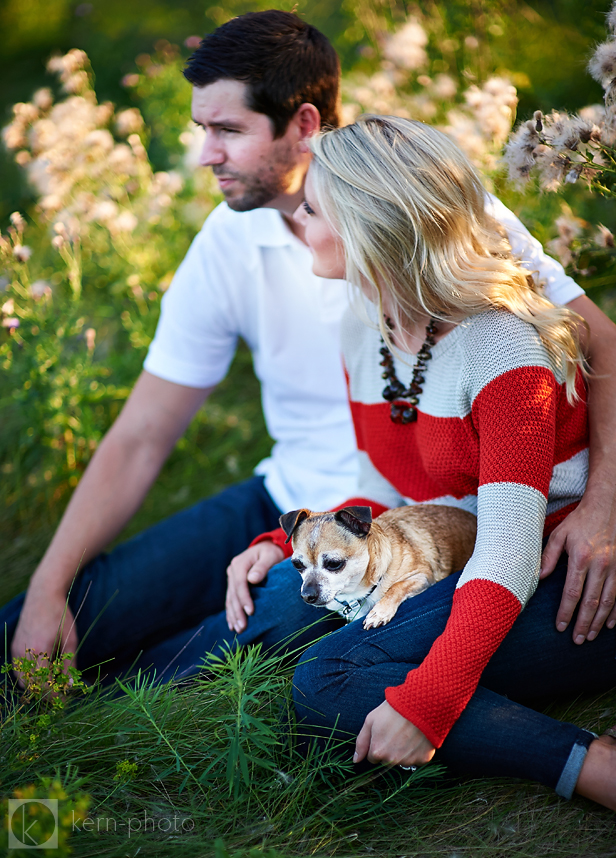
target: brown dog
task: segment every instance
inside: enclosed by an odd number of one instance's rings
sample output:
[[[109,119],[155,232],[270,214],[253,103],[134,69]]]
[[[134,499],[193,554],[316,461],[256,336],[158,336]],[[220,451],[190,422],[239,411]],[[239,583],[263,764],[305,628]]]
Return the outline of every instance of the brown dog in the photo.
[[[315,513],[305,509],[292,511],[281,516],[280,523],[294,547],[292,562],[303,577],[301,595],[307,603],[339,612],[349,621],[365,616],[364,627],[368,629],[386,624],[390,621],[403,601],[421,592],[453,572],[462,569],[472,554],[476,535],[476,516],[455,507],[421,504],[389,510],[373,521],[370,507],[347,507],[336,512]]]

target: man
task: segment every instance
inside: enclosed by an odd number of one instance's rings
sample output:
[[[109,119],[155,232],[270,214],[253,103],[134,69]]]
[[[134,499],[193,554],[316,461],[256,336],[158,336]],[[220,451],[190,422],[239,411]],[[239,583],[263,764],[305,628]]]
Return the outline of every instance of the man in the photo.
[[[51,653],[60,633],[63,651],[78,652],[81,668],[110,659],[110,671],[126,667],[144,649],[141,664],[154,663],[159,671],[184,669],[181,654],[196,635],[203,651],[238,632],[240,641],[278,639],[315,618],[271,602],[256,612],[248,584],[259,584],[283,553],[270,540],[245,548],[260,533],[276,527],[279,513],[295,507],[329,508],[354,494],[354,443],[337,345],[338,322],[347,304],[346,287],[311,275],[311,257],[291,216],[303,197],[303,182],[311,159],[305,141],[323,126],[338,124],[340,64],[327,38],[292,14],[271,10],[235,18],[207,37],[190,59],[185,75],[193,85],[193,119],[207,130],[201,164],[212,167],[227,202],[214,211],[195,240],[164,299],[160,323],[143,371],[122,413],[97,450],[28,589],[3,612],[14,657],[27,650]],[[614,560],[616,455],[610,427],[616,419],[616,398],[610,372],[616,358],[616,328],[538,246],[512,214],[494,200],[494,213],[507,229],[513,249],[547,282],[551,298],[580,312],[590,325],[589,351],[596,376],[591,385],[592,452],[588,490],[583,502],[553,534],[544,557],[544,572],[548,574],[564,547],[570,554],[569,576],[557,622],[564,629],[585,587],[573,635],[578,643],[595,635],[606,620],[615,624],[616,564]],[[100,554],[134,514],[180,435],[229,367],[238,334],[249,343],[262,389],[265,418],[275,444],[271,456],[257,467],[255,477],[168,519],[108,555]],[[86,566],[70,589],[79,565]]]

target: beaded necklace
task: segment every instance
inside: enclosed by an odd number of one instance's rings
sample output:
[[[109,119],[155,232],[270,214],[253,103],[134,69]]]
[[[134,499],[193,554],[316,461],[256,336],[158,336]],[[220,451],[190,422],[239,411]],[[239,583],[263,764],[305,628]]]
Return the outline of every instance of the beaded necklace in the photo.
[[[431,349],[435,342],[435,335],[437,331],[436,319],[431,319],[426,328],[426,338],[420,350],[417,354],[411,382],[407,388],[400,382],[395,373],[393,357],[381,336],[381,344],[380,353],[383,357],[379,364],[385,368],[381,376],[388,382],[382,392],[383,398],[390,403],[390,417],[393,423],[405,425],[417,421],[417,407],[425,378],[422,373],[426,368],[426,362],[432,358]],[[387,316],[385,320],[389,330],[393,329],[393,322]],[[408,400],[408,403],[397,403],[399,399]]]

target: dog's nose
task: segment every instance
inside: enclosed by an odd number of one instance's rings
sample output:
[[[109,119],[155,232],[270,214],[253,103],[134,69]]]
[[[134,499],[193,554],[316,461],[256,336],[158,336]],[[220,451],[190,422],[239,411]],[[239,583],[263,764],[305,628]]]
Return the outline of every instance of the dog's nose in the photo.
[[[314,604],[318,601],[319,595],[318,589],[314,583],[306,583],[302,586],[301,593],[302,597],[304,601],[310,604]]]

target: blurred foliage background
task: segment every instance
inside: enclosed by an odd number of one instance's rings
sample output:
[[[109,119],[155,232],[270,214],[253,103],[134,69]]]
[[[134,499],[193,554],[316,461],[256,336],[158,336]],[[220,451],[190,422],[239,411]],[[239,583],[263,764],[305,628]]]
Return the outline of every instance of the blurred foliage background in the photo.
[[[151,0],[146,6],[133,0],[4,0],[0,5],[0,30],[2,34],[0,108],[5,144],[0,150],[0,563],[0,603],[21,588],[45,547],[71,492],[106,429],[117,415],[138,374],[158,317],[160,298],[203,219],[220,198],[208,172],[195,167],[200,137],[190,123],[190,87],[180,74],[184,61],[201,37],[232,16],[272,6],[267,0],[204,0]],[[448,129],[483,171],[486,180],[540,240],[551,245],[596,300],[609,311],[613,306],[614,247],[586,250],[598,225],[616,229],[614,204],[578,182],[544,195],[535,181],[522,191],[507,181],[499,156],[516,117],[527,120],[536,109],[573,111],[602,102],[603,90],[584,70],[594,46],[604,38],[609,0],[452,0],[448,2],[385,0],[279,0],[277,7],[296,11],[327,34],[341,54],[344,75],[343,96],[346,122],[363,110],[416,116]],[[249,354],[241,345],[230,375],[200,412],[122,538],[245,475],[270,449]]]
[[[601,99],[600,87],[584,73],[585,61],[594,43],[603,38],[607,0],[537,0],[527,3],[516,0],[477,0],[409,3],[392,0],[283,0],[276,4],[263,0],[194,0],[152,0],[145,7],[136,0],[94,0],[88,3],[71,0],[4,0],[0,5],[0,32],[4,33],[0,60],[0,118],[8,122],[12,103],[28,100],[35,89],[50,82],[44,67],[50,55],[77,47],[87,52],[95,74],[98,99],[121,105],[140,104],[139,93],[128,92],[121,82],[125,75],[135,72],[135,58],[152,52],[154,45],[162,40],[182,46],[184,56],[191,52],[183,46],[187,37],[207,33],[232,16],[274,6],[289,10],[293,8],[330,37],[340,54],[344,71],[373,64],[380,36],[417,11],[442,18],[443,28],[453,44],[440,69],[457,75],[467,68],[483,80],[492,72],[509,73],[520,97],[519,115],[526,116],[536,109],[565,108],[571,111]],[[29,190],[10,158],[0,157],[0,229],[12,210],[23,207]],[[162,169],[168,166],[163,147],[153,146],[154,165]],[[463,37],[474,34],[479,44],[468,47]]]

